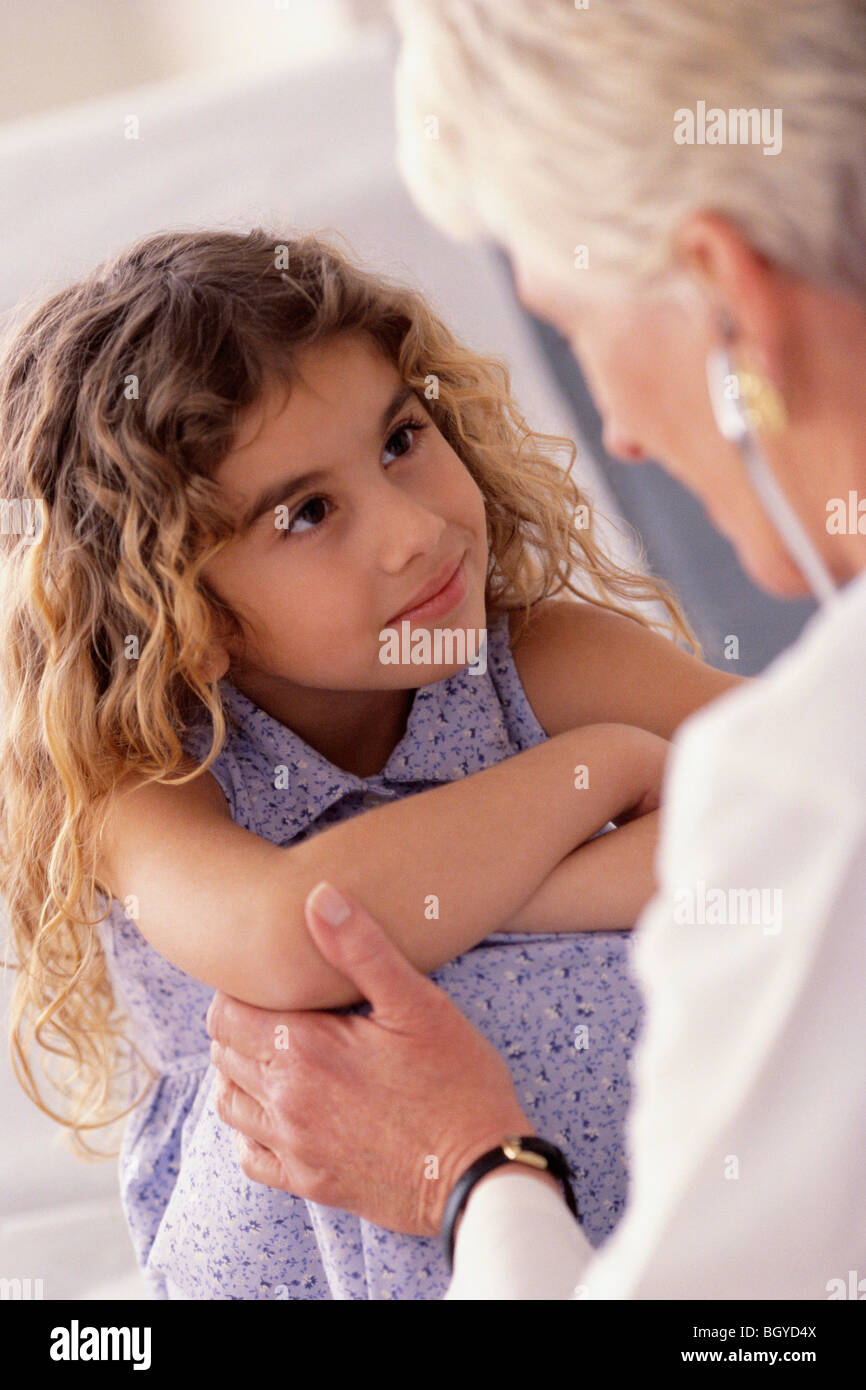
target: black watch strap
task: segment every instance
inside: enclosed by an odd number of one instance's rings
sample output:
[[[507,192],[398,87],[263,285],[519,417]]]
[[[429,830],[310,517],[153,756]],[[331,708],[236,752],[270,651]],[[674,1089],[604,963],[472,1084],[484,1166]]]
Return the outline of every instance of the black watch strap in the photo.
[[[548,1171],[562,1182],[566,1204],[575,1218],[579,1220],[579,1211],[571,1184],[574,1174],[561,1150],[549,1142],[534,1136],[507,1136],[502,1144],[480,1156],[462,1175],[450,1193],[444,1211],[442,1225],[442,1238],[449,1272],[453,1271],[453,1262],[456,1224],[474,1186],[489,1173],[498,1167],[512,1163],[522,1163],[531,1169]]]

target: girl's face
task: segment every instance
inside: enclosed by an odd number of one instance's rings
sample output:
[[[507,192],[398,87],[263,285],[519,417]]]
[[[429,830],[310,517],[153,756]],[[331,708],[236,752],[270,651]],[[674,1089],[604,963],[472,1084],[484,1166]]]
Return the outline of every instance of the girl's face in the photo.
[[[215,474],[245,527],[205,568],[204,575],[216,593],[236,610],[244,623],[245,641],[218,649],[218,664],[236,686],[281,721],[290,724],[297,707],[308,710],[311,687],[325,716],[328,692],[407,691],[451,676],[461,665],[393,665],[380,661],[380,631],[402,625],[392,620],[459,563],[462,579],[452,609],[434,616],[412,618],[410,629],[484,629],[488,552],[483,494],[419,400],[366,333],[347,333],[302,351],[290,393],[274,386],[243,421],[234,447]]]

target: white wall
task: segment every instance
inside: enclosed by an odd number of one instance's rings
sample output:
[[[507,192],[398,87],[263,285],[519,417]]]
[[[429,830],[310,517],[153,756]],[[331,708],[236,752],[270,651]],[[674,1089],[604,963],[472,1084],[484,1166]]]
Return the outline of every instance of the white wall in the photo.
[[[0,122],[182,73],[228,68],[235,71],[314,62],[348,47],[360,28],[389,22],[387,0],[132,0],[5,0],[0,3]]]

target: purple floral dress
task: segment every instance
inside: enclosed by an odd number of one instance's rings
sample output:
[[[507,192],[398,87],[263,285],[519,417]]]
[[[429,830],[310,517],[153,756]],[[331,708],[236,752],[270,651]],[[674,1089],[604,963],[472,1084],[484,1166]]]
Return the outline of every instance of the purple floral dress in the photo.
[[[101,929],[112,981],[137,1045],[160,1076],[127,1122],[120,1158],[121,1195],[139,1263],[156,1297],[202,1299],[439,1299],[449,1279],[439,1240],[396,1234],[349,1215],[249,1181],[238,1165],[231,1131],[216,1114],[205,1016],[213,991],[160,957],[116,902]],[[643,1009],[630,966],[630,932],[493,935],[431,976],[501,1053],[511,1070],[522,1107],[540,1134],[564,1148],[575,1171],[584,1232],[596,1246],[612,1231],[623,1210],[628,1182],[622,1136],[629,1097],[629,1065]],[[220,685],[228,714],[236,724],[211,769],[227,797],[233,821],[278,845],[289,845],[369,808],[472,774],[546,739],[526,697],[511,655],[507,614],[488,628],[487,672],[474,675],[468,668],[416,691],[405,733],[381,773],[364,779],[337,768],[225,680]],[[202,761],[210,742],[204,730],[192,729],[184,745]]]

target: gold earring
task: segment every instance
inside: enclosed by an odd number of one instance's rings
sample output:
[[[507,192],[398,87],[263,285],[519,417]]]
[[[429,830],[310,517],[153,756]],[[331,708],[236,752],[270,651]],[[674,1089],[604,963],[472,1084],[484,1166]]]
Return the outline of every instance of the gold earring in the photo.
[[[736,373],[738,387],[749,426],[754,429],[769,433],[778,433],[785,429],[789,419],[784,400],[777,387],[761,374],[751,369],[738,369]]]

